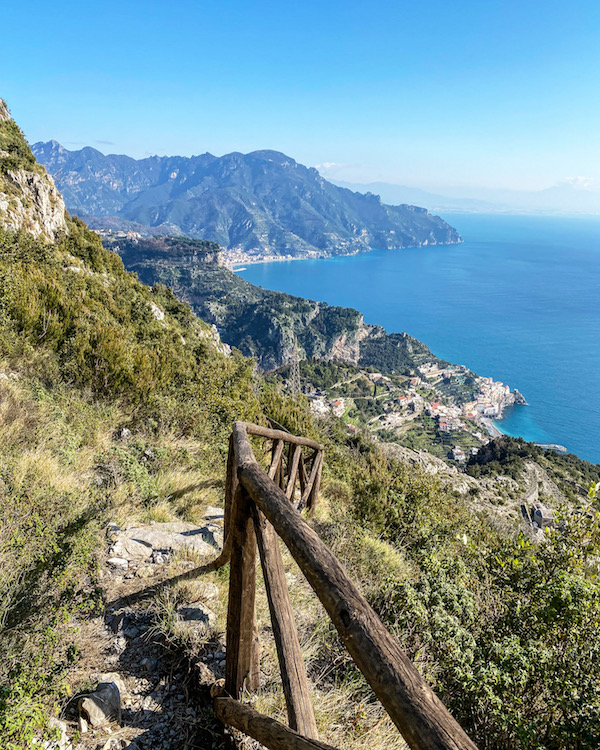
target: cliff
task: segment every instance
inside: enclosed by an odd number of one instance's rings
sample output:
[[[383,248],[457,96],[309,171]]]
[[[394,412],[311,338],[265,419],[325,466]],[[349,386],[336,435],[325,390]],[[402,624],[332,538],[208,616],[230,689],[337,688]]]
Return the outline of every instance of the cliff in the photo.
[[[93,228],[115,227],[122,221],[144,233],[182,234],[219,243],[224,249],[251,255],[286,255],[312,257],[355,253],[376,247],[394,249],[461,242],[458,232],[441,219],[422,208],[407,205],[387,206],[377,195],[356,193],[328,182],[315,169],[305,167],[282,153],[266,150],[247,154],[233,153],[218,157],[208,154],[190,157],[153,157],[137,160],[121,155],[105,155],[91,147],[71,152],[56,142],[34,144],[33,152],[53,175],[65,197],[69,210],[84,217]]]
[[[0,227],[14,231],[25,230],[34,236],[48,241],[52,240],[61,232],[66,230],[64,203],[52,180],[41,165],[36,162],[23,134],[11,117],[5,102],[0,98]]]
[[[365,324],[361,313],[353,309],[338,307],[260,288],[251,284],[224,267],[213,262],[214,244],[208,242],[208,250],[192,258],[185,249],[186,238],[169,238],[170,245],[160,252],[155,251],[159,240],[147,239],[109,243],[121,256],[128,270],[134,271],[143,282],[149,284],[161,283],[171,287],[179,297],[187,301],[198,316],[216,326],[224,342],[239,349],[244,355],[255,357],[262,371],[270,371],[291,362],[297,354],[302,359],[342,360],[350,363],[375,366],[391,372],[413,373],[422,361],[439,361],[423,343],[406,334],[388,334],[379,326]]]

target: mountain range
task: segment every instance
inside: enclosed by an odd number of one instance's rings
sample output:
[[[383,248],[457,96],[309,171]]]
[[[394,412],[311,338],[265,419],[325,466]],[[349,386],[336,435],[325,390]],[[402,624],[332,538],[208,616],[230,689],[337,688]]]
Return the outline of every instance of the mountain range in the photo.
[[[384,201],[392,203],[415,203],[435,212],[504,213],[542,214],[557,215],[565,214],[584,215],[598,215],[600,211],[600,191],[592,187],[585,178],[572,178],[542,190],[523,190],[479,187],[475,188],[449,186],[432,190],[383,182],[363,183],[353,183],[334,180],[335,185],[364,193],[376,193]]]
[[[313,168],[307,168],[280,152],[265,150],[242,154],[236,152],[217,157],[207,153],[194,157],[156,156],[138,160],[122,155],[106,155],[90,147],[71,152],[55,141],[33,144],[33,153],[52,175],[64,198],[69,211],[82,217],[94,228],[134,229],[143,234],[179,234],[217,242],[226,249],[261,256],[321,257],[359,252],[375,247],[389,249],[461,242],[460,234],[442,219],[432,215],[425,209],[410,205],[385,205],[378,196],[361,194],[328,182]]]

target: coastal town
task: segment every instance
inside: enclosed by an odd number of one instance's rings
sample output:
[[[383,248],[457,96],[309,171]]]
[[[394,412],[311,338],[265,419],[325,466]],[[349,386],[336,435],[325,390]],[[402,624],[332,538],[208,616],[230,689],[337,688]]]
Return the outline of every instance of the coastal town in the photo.
[[[398,442],[414,448],[425,447],[425,443],[437,443],[439,456],[460,463],[466,462],[479,448],[501,433],[493,423],[502,418],[508,407],[526,404],[524,397],[504,383],[476,375],[462,365],[449,365],[442,367],[432,361],[419,365],[418,374],[411,376],[390,376],[358,368],[346,381],[336,383],[333,387],[308,389],[307,395],[314,413],[323,415],[330,412],[345,420],[350,431],[366,429],[385,440]]]

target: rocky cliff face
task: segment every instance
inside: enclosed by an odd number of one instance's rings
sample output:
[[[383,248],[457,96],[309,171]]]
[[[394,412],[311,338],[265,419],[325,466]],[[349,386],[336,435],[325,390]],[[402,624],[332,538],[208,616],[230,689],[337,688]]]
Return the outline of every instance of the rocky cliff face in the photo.
[[[52,180],[41,165],[37,164],[22,133],[11,117],[5,102],[0,98],[0,228],[15,231],[24,230],[35,236],[52,242],[61,231],[66,231],[65,212],[65,205]]]

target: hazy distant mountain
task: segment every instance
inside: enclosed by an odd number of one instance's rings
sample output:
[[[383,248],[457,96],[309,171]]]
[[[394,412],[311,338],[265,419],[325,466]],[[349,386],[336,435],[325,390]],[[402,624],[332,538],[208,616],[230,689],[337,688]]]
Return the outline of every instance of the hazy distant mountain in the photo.
[[[435,212],[456,211],[487,213],[503,212],[508,213],[580,214],[591,215],[600,214],[600,191],[587,188],[576,179],[539,191],[527,191],[485,188],[446,187],[435,193],[418,188],[378,182],[364,184],[332,181],[339,186],[365,193],[375,193],[381,196],[383,201],[394,203],[398,202],[415,203]]]
[[[72,152],[53,141],[33,145],[34,154],[53,176],[71,212],[84,216],[92,226],[117,226],[119,222],[133,222],[145,232],[177,233],[217,242],[226,248],[262,254],[305,256],[345,254],[374,248],[398,248],[461,242],[459,233],[440,218],[429,214],[425,209],[407,205],[395,206],[384,205],[379,197],[350,191],[328,182],[314,168],[307,168],[281,153],[267,150],[247,154],[231,153],[219,158],[209,154],[191,157],[154,157],[138,160],[122,155],[105,155],[90,147]]]

